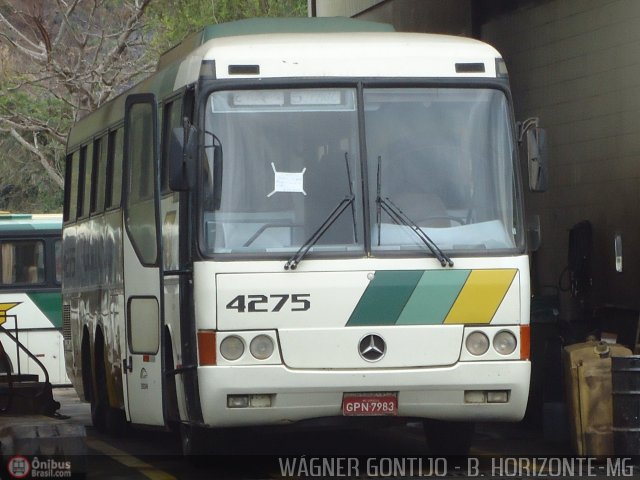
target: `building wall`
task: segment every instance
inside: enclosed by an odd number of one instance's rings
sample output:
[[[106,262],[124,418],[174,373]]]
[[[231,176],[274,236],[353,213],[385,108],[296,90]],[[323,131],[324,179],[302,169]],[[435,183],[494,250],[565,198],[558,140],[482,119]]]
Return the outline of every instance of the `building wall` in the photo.
[[[388,0],[380,2],[361,0],[366,5],[357,5],[357,0],[317,0],[318,15],[350,15],[362,19],[391,23],[399,30],[469,35],[473,33],[497,48],[506,60],[510,73],[517,120],[537,115],[548,132],[550,160],[550,189],[544,194],[525,194],[528,216],[540,215],[542,230],[542,247],[533,257],[534,286],[538,293],[551,293],[546,287],[557,287],[568,262],[568,240],[570,228],[581,220],[590,220],[594,229],[592,261],[593,286],[589,300],[594,305],[609,304],[640,308],[640,124],[636,121],[640,108],[640,96],[636,92],[640,79],[640,0],[511,0],[507,2],[472,0]],[[623,273],[615,272],[614,239],[617,232],[623,236]],[[572,318],[577,315],[576,302],[563,292],[563,318]],[[561,287],[569,287],[566,272]],[[478,26],[478,18],[489,20]]]
[[[440,33],[469,36],[471,32],[471,0],[363,0],[316,0],[316,6],[317,16],[351,16],[355,18],[392,24],[398,31]]]
[[[325,17],[340,16],[351,17],[377,4],[385,2],[385,0],[316,0],[316,13],[318,17]],[[311,12],[313,8],[308,8],[309,12]],[[313,0],[309,0],[310,4]]]
[[[526,195],[528,212],[541,214],[543,244],[535,259],[539,285],[556,285],[567,263],[568,237],[570,227],[581,220],[590,220],[594,226],[592,303],[596,305],[609,304],[640,307],[640,123],[637,118],[640,111],[640,3],[636,0],[552,0],[493,19],[482,27],[482,38],[496,47],[506,59],[514,94],[516,115],[520,119],[537,115],[548,132],[550,151],[550,187],[547,193]],[[623,273],[615,272],[614,237],[617,231],[623,235]],[[564,315],[570,317],[571,309],[566,309]]]

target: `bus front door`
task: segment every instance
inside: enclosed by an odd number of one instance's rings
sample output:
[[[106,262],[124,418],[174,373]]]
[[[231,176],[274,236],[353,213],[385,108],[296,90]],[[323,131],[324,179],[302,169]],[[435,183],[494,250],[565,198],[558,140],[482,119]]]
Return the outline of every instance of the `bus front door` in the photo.
[[[161,335],[163,322],[161,237],[159,233],[159,203],[157,109],[155,96],[150,94],[136,94],[128,97],[126,103],[124,150],[125,160],[124,263],[124,281],[127,341],[127,351],[123,366],[126,374],[126,399],[127,417],[133,424],[164,425],[163,404],[162,342]]]

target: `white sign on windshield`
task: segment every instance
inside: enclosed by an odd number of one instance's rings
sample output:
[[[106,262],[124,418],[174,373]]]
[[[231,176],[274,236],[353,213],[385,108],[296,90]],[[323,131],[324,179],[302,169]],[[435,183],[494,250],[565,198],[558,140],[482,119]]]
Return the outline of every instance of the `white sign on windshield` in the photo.
[[[304,174],[307,168],[305,168],[300,172],[278,172],[273,162],[271,163],[274,173],[274,190],[266,196],[270,197],[276,193],[285,192],[307,194],[304,190]]]

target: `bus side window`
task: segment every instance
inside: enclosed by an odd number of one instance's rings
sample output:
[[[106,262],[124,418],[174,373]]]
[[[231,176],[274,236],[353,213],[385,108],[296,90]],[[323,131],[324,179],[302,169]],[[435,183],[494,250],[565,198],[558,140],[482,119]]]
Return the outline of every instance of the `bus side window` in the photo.
[[[83,146],[80,151],[80,165],[78,178],[77,219],[83,218],[89,214],[88,207],[90,199],[91,160],[91,153],[89,150],[88,146]]]
[[[123,133],[121,128],[109,133],[108,142],[107,168],[106,179],[106,185],[105,200],[106,208],[115,208],[120,207],[121,202],[123,166]]]
[[[179,128],[182,124],[182,99],[180,98],[166,104],[164,108],[163,115],[162,144],[161,182],[161,193],[167,193],[169,190],[168,182],[169,162],[169,149],[171,137],[171,133],[174,128]]]
[[[82,211],[83,207],[83,200],[85,188],[85,184],[84,180],[86,168],[86,158],[87,150],[86,146],[81,148],[80,152],[79,163],[78,177],[77,182],[78,187],[76,219],[80,219],[83,215]]]
[[[67,156],[66,168],[65,171],[65,191],[64,214],[64,221],[75,221],[77,212],[78,202],[78,193],[79,161],[79,152],[77,151],[72,154]]]
[[[135,250],[141,263],[146,266],[157,265],[158,255],[155,192],[157,169],[156,129],[157,115],[155,100],[152,95],[141,95],[131,95],[127,100],[125,119],[126,138],[125,143],[127,177],[125,202],[125,222]]]
[[[43,283],[45,278],[44,271],[44,242],[40,241],[11,241],[3,242],[0,249],[2,274],[1,276],[2,284],[36,284]]]
[[[92,194],[92,203],[91,213],[100,213],[104,210],[105,192],[106,185],[107,149],[108,143],[106,137],[102,137],[94,142],[94,160]]]
[[[13,245],[9,242],[3,242],[0,249],[1,267],[2,271],[1,280],[2,284],[5,285],[14,283],[14,252]]]
[[[54,251],[55,259],[54,257],[55,265],[55,284],[61,284],[62,282],[62,240],[56,240],[54,244]]]
[[[91,204],[91,187],[93,176],[93,166],[94,162],[93,151],[93,144],[88,144],[85,149],[85,165],[84,176],[81,180],[84,184],[82,202],[82,208],[79,217],[84,217],[89,216]]]
[[[129,135],[130,140],[128,145],[129,169],[128,204],[138,204],[147,200],[153,199],[154,172],[153,167],[153,139],[152,108],[147,104],[142,103],[134,105],[131,109],[131,115],[132,119]]]

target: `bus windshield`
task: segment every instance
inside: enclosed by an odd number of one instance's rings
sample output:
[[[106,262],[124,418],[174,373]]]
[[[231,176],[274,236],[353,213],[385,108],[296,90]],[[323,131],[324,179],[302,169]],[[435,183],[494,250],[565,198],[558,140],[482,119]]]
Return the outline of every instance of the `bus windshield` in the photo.
[[[312,248],[312,252],[363,252],[361,188],[356,188],[356,179],[361,178],[355,89],[308,89],[303,90],[252,90],[216,92],[209,97],[206,122],[205,147],[203,185],[204,235],[205,251],[209,253],[256,253],[261,252],[294,253],[311,237],[345,198],[354,195],[353,206],[342,213]],[[214,161],[214,142],[222,150],[222,158],[219,164]],[[219,193],[214,190],[213,185],[219,185]]]
[[[357,90],[348,88],[215,91],[208,98],[205,128],[202,183],[203,249],[206,254],[293,254],[308,241],[342,201],[350,198],[350,203],[317,240],[308,253],[357,256],[363,254],[365,223],[369,226],[371,251],[375,254],[422,250],[431,255],[414,230],[420,227],[440,249],[455,254],[494,250],[514,250],[521,247],[522,239],[513,140],[508,103],[503,91],[485,88],[365,88],[361,108],[357,103]],[[366,137],[368,202],[362,198],[362,163],[359,148],[361,131]],[[358,123],[358,108],[364,109],[364,129]],[[399,211],[407,221],[399,221],[388,209]],[[365,202],[369,208],[369,218],[364,218]]]
[[[426,233],[440,249],[451,252],[464,251],[509,250],[519,246],[522,229],[518,209],[514,149],[507,99],[501,91],[491,89],[455,88],[395,88],[391,89],[365,89],[364,100],[371,214],[372,250],[378,252],[424,248],[420,239],[405,225],[396,223],[386,207],[397,210]]]

